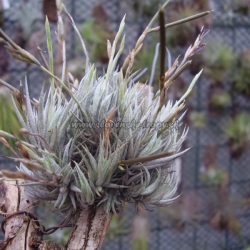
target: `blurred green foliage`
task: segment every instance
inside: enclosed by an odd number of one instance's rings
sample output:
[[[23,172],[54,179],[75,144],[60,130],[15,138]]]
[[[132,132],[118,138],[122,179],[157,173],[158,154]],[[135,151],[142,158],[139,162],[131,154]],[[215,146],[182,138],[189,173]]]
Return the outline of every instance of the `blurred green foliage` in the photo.
[[[19,130],[21,127],[17,118],[12,104],[10,91],[4,87],[0,87],[0,130],[2,130],[12,134],[15,135],[19,136]],[[7,147],[3,146],[0,142],[0,148],[6,153],[10,153]],[[9,139],[8,142],[12,147],[15,147],[15,142]]]

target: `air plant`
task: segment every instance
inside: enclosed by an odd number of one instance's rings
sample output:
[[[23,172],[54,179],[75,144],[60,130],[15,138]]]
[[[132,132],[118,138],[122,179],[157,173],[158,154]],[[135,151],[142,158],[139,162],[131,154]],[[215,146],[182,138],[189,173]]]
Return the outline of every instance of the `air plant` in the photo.
[[[24,89],[21,85],[20,92],[1,80],[5,85],[14,90],[15,94],[12,98],[13,105],[22,128],[20,132],[25,136],[23,140],[10,133],[0,131],[1,138],[10,138],[15,140],[19,150],[14,160],[21,163],[16,173],[2,170],[2,174],[5,178],[26,180],[24,184],[26,190],[35,200],[44,201],[51,206],[52,210],[61,211],[65,217],[64,225],[74,217],[75,226],[66,246],[69,249],[100,249],[112,215],[120,211],[126,202],[148,208],[167,205],[177,198],[175,195],[180,175],[175,168],[175,159],[185,153],[188,149],[181,151],[181,146],[187,135],[187,127],[180,133],[182,116],[177,116],[184,108],[184,100],[191,91],[201,72],[195,76],[189,87],[182,97],[174,103],[170,101],[166,103],[168,90],[175,80],[191,62],[190,58],[203,49],[205,45],[201,43],[203,38],[208,32],[203,27],[193,46],[188,48],[180,64],[177,59],[165,73],[165,28],[179,23],[165,25],[163,10],[170,1],[166,2],[153,18],[125,60],[123,66],[119,68],[117,62],[124,48],[125,38],[122,34],[125,26],[125,16],[122,20],[113,44],[108,41],[107,46],[109,61],[106,73],[102,76],[98,76],[94,65],[90,65],[88,53],[82,38],[65,6],[58,0],[58,38],[63,54],[63,70],[60,78],[53,74],[53,48],[51,43],[49,23],[46,19],[46,27],[49,61],[42,63],[29,53],[18,46],[0,29],[0,33],[4,40],[8,51],[16,58],[22,61],[37,65],[41,70],[50,76],[50,88],[47,94],[43,89],[38,100],[30,99],[27,78],[24,82]],[[146,84],[139,88],[134,79],[139,73],[132,71],[135,56],[141,49],[145,37],[148,33],[160,30],[160,63],[159,91],[155,94],[150,93]],[[72,78],[66,76],[66,65],[64,31],[61,15],[62,11],[67,15],[80,38],[86,59],[85,74],[77,86]],[[160,27],[151,28],[153,23],[159,14],[160,20]],[[195,14],[184,21],[198,18]],[[210,11],[206,11],[198,16],[207,15]],[[117,44],[121,44],[116,54]]]

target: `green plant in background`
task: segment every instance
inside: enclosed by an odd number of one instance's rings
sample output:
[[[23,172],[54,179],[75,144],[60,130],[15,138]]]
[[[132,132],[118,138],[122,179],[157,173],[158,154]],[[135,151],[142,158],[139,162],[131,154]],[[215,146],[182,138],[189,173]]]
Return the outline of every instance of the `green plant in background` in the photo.
[[[148,250],[149,248],[148,244],[150,240],[149,233],[150,228],[147,212],[142,206],[139,206],[138,209],[139,214],[135,216],[133,223],[133,228],[132,245],[132,249],[135,250]]]
[[[230,152],[232,157],[238,158],[247,150],[249,150],[250,142],[250,114],[246,112],[242,112],[238,114],[226,124],[224,128],[224,132],[228,140],[230,148]]]
[[[195,20],[191,22],[185,23],[177,27],[173,27],[169,30],[168,35],[168,39],[170,43],[173,47],[180,46],[182,47],[187,46],[194,41],[198,31],[204,26],[209,29],[211,25],[211,16],[205,16]],[[209,9],[209,0],[200,0],[202,1],[191,0],[185,1],[177,0],[173,2],[171,11],[166,15],[167,21],[173,22],[180,19],[185,18],[195,13],[203,11]]]
[[[9,90],[9,89],[0,85],[0,130],[3,130],[9,133],[12,133],[17,136],[20,136],[19,130],[21,127],[17,117],[11,101],[11,94]],[[7,139],[7,140],[11,147],[15,147],[15,141],[11,139]],[[1,149],[6,150],[8,150],[6,152],[10,153],[11,149],[7,147],[2,147],[2,144],[0,144]]]
[[[15,139],[19,149],[18,156],[15,160],[21,162],[18,171],[12,172],[5,170],[0,171],[5,178],[25,180],[25,190],[30,194],[31,198],[37,201],[46,201],[53,211],[61,211],[64,215],[65,219],[61,227],[73,218],[75,227],[66,245],[66,249],[100,249],[109,224],[113,214],[123,210],[123,203],[133,203],[138,207],[155,207],[168,205],[174,200],[180,176],[175,167],[175,159],[185,153],[188,149],[180,151],[187,134],[186,128],[181,133],[180,122],[183,116],[178,116],[184,107],[184,101],[191,91],[201,72],[195,76],[188,89],[177,102],[167,102],[167,91],[184,69],[191,63],[190,58],[204,48],[202,40],[209,30],[202,29],[193,46],[189,47],[180,63],[176,60],[170,68],[165,73],[165,26],[163,8],[156,14],[136,43],[135,48],[131,50],[120,69],[118,67],[118,60],[122,53],[126,36],[122,36],[125,24],[125,17],[121,23],[112,45],[109,40],[107,45],[108,65],[106,73],[102,76],[98,76],[94,65],[90,64],[88,51],[76,27],[72,18],[63,4],[58,0],[58,38],[63,54],[62,76],[54,76],[53,59],[53,48],[51,40],[49,23],[46,19],[46,28],[49,62],[40,62],[28,52],[19,47],[0,29],[0,33],[5,41],[7,50],[17,59],[36,65],[50,77],[50,89],[47,95],[43,89],[38,100],[30,100],[27,78],[25,81],[25,88],[20,87],[20,91],[15,90],[16,97],[12,97],[13,106],[22,127],[20,132],[27,136],[22,140],[10,133],[0,130],[0,137]],[[160,29],[160,56],[160,68],[159,91],[155,94],[151,93],[148,84],[141,87],[134,83],[134,78],[138,73],[132,71],[135,56],[141,49],[145,36],[149,33]],[[64,29],[61,15],[63,11],[69,19],[80,39],[86,59],[85,73],[78,86],[66,81],[66,50]],[[159,14],[160,20],[160,27],[152,28],[153,23]],[[209,11],[190,17],[186,21],[209,14]],[[162,8],[166,7],[170,1],[166,1]],[[1,80],[1,82],[12,89],[8,84]]]
[[[226,91],[222,91],[219,93],[214,93],[211,97],[211,104],[215,107],[219,107],[217,108],[223,107],[221,108],[227,107],[231,105],[231,97],[230,93],[229,93]]]
[[[233,82],[233,90],[250,98],[250,51],[248,50],[246,51],[245,51],[241,54],[239,56],[233,72],[232,80]]]
[[[249,0],[237,0],[239,1],[235,1],[231,2],[233,3],[233,6],[232,6],[234,10],[238,13],[239,13],[243,15],[248,15],[250,10],[250,4]]]
[[[227,183],[228,177],[228,176],[227,172],[219,168],[217,161],[218,148],[214,145],[212,144],[208,144],[205,148],[205,150],[203,156],[201,171],[201,176],[200,178],[203,183],[207,185],[213,185],[220,186],[224,184],[222,183]]]
[[[130,3],[135,12],[139,14],[139,15],[143,15],[144,17],[151,18],[158,9],[160,4],[162,3],[162,0],[131,0]]]
[[[160,48],[156,46],[155,48],[146,44],[136,58],[135,57],[134,67],[140,69],[140,68],[143,64],[143,68],[147,68],[147,72],[140,77],[140,82],[146,82],[150,81],[151,74],[152,75],[153,75],[152,83],[150,84],[154,84],[157,86],[152,86],[157,88],[158,86],[157,80],[158,76],[156,74],[152,74],[152,69],[155,72],[159,72],[159,59],[156,58],[156,64],[153,64],[153,60],[157,51],[158,48]],[[152,68],[152,64],[156,66],[155,67],[153,66]]]
[[[125,228],[125,224],[124,226],[126,220],[126,216],[119,216],[115,215],[117,216],[113,216],[110,223],[109,228],[107,232],[107,238],[113,238],[118,237],[125,234],[129,232],[129,230]]]
[[[90,56],[93,61],[100,61],[104,63],[107,63],[109,58],[108,59],[107,48],[106,50],[107,44],[107,38],[109,41],[112,37],[112,34],[103,27],[102,23],[96,24],[95,24],[94,20],[88,20],[80,27],[80,31],[82,36],[85,37],[87,45],[92,49],[90,49],[91,53]],[[97,32],[93,32],[94,29]]]
[[[204,184],[209,185],[221,185],[223,182],[227,173],[216,166],[210,166],[201,176],[201,180]]]
[[[108,17],[102,5],[103,4],[99,4],[94,7],[92,11],[93,19],[85,21],[80,27],[80,31],[81,35],[85,38],[88,49],[89,47],[90,55],[90,59],[95,62],[99,61],[103,63],[108,63],[109,59],[107,51],[107,40],[113,41],[114,37],[114,36],[113,32],[109,29]]]
[[[142,233],[143,231],[142,232],[141,230],[140,235],[136,236],[138,237],[137,239],[133,241],[132,245],[132,249],[135,250],[148,250],[148,246],[147,237],[144,237],[146,236]]]
[[[200,128],[198,129],[205,127],[206,123],[206,115],[204,114],[206,113],[193,111],[189,113],[189,120],[191,124],[194,128]]]
[[[179,231],[183,230],[187,227],[191,225],[193,226],[197,226],[197,222],[202,219],[202,215],[198,206],[199,202],[198,201],[199,199],[196,192],[194,191],[188,191],[180,197],[180,199],[171,206],[161,208],[160,210],[161,214],[161,218],[165,220],[166,217],[166,219],[170,225],[171,228],[175,228]]]
[[[230,17],[230,20],[232,17],[241,18],[243,21],[244,16],[248,15],[250,10],[250,4],[249,0],[241,0],[235,1],[229,0],[225,0],[223,6],[223,13],[225,13],[225,17]]]
[[[219,42],[215,46],[211,44],[208,45],[207,48],[206,52],[203,54],[206,67],[205,66],[204,71],[205,75],[216,82],[217,81],[223,81],[225,77],[226,73],[228,73],[232,68],[234,60],[235,62],[236,57],[231,48],[223,43]]]
[[[187,46],[192,43],[195,37],[194,31],[195,29],[194,25],[192,23],[188,22],[180,26],[171,28],[168,35],[167,39],[169,44],[173,47],[180,46],[185,47],[183,46]],[[172,21],[182,19],[194,14],[195,12],[194,8],[188,5],[189,6],[183,6],[181,5],[171,11],[169,19]]]
[[[226,89],[226,84],[227,83],[216,80],[212,80],[209,86],[207,96],[208,94],[208,106],[209,114],[212,115],[219,116],[223,115],[224,112],[226,107],[229,107],[231,104],[231,93],[227,90]]]

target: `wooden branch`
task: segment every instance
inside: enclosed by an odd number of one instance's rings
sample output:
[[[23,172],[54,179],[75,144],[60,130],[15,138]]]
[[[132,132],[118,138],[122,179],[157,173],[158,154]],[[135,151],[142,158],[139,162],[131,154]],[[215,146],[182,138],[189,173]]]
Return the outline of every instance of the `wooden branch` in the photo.
[[[32,214],[33,210],[32,201],[25,190],[23,186],[17,186],[21,183],[17,181],[5,181],[1,180],[0,183],[0,211],[5,217],[2,223],[2,228],[5,234],[5,239],[0,242],[0,250],[14,250],[18,249],[23,250],[32,250],[36,249],[43,250],[53,249],[56,250],[60,250],[65,249],[53,242],[47,241],[42,241],[42,235],[40,231],[40,225],[35,216]]]
[[[100,250],[102,245],[112,217],[112,213],[107,214],[103,207],[99,207],[91,209],[84,211],[82,211],[74,229],[73,230],[66,246],[66,250]]]
[[[24,213],[20,214],[14,214],[21,210],[25,211],[30,212],[30,208],[28,208],[30,201],[28,197],[24,192],[24,189],[17,186],[18,182],[16,181],[1,181],[0,186],[1,211],[6,217],[4,220],[2,227],[5,231],[5,238],[3,243],[4,249],[12,250],[17,249],[31,249],[28,244],[27,238],[36,230],[34,226],[27,217]]]

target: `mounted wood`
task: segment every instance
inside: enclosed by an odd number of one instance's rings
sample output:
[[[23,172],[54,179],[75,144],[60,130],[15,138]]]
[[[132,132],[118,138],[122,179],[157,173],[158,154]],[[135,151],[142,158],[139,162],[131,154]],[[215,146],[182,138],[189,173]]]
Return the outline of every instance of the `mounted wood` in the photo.
[[[64,249],[53,242],[51,243],[42,240],[42,235],[39,230],[39,224],[36,220],[35,216],[32,214],[33,210],[32,201],[22,186],[17,185],[21,183],[17,181],[0,181],[0,211],[5,216],[2,227],[5,232],[5,238],[0,244],[0,250],[35,250],[33,249],[45,250],[50,249],[61,250]]]
[[[73,230],[66,246],[66,250],[100,250],[102,245],[113,214],[107,214],[103,207],[99,207],[80,212],[80,216]]]

